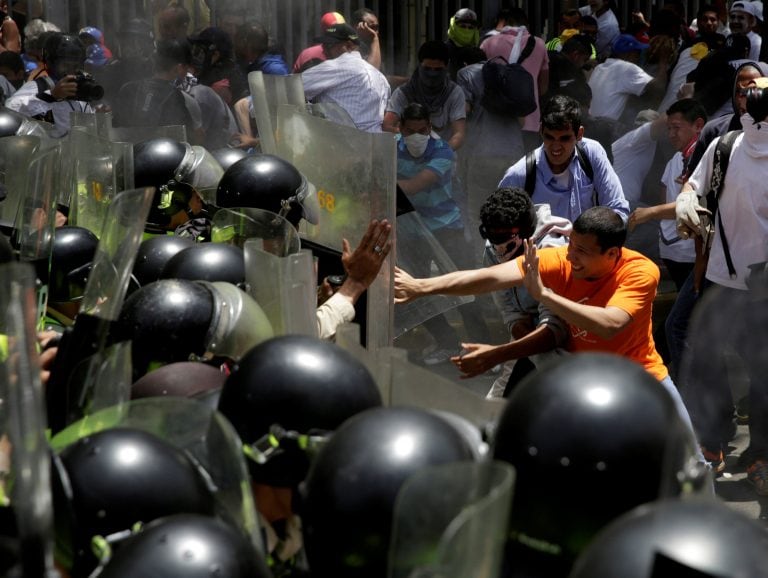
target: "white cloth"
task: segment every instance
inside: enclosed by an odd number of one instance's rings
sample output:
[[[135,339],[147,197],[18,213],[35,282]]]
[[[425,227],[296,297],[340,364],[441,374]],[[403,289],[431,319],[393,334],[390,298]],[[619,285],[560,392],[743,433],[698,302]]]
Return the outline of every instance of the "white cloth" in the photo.
[[[641,197],[645,178],[650,170],[656,150],[656,144],[651,135],[651,123],[648,122],[617,139],[611,146],[613,158],[613,167],[620,180],[624,196],[633,208],[637,206]]]
[[[355,316],[355,310],[353,305],[344,297],[336,293],[317,308],[316,312],[318,335],[321,339],[329,340],[335,336],[337,329],[341,324],[351,322]]]
[[[385,76],[377,69],[364,60],[358,51],[344,53],[335,59],[327,60],[305,71],[301,74],[306,98],[314,102],[331,102],[339,105],[349,114],[358,129],[369,132],[381,132],[383,119],[390,93],[390,86]]]
[[[744,133],[738,136],[733,146],[721,196],[719,200],[718,220],[721,217],[731,256],[737,275],[733,280],[729,275],[718,224],[714,228],[715,232],[705,277],[714,283],[735,289],[746,290],[746,279],[749,274],[749,265],[768,261],[768,195],[764,186],[768,179],[768,123],[764,121],[755,126],[751,117],[746,114],[741,117]],[[705,196],[710,186],[715,148],[720,139],[715,139],[708,147],[701,161],[689,179],[689,183],[699,196]]]
[[[609,58],[604,62],[596,66],[591,75],[588,83],[592,91],[592,100],[589,115],[595,117],[605,117],[615,120],[619,120],[630,95],[638,96],[642,94],[647,84],[653,80],[642,68],[630,62],[618,59]]]
[[[25,83],[6,101],[5,106],[30,118],[43,119],[54,124],[49,134],[54,138],[60,138],[66,136],[70,130],[70,112],[77,112],[94,113],[93,109],[89,103],[70,99],[52,102],[43,101],[37,97],[38,91],[38,84],[34,80]],[[47,83],[52,87],[54,82],[47,78]],[[50,89],[45,92],[50,95]]]
[[[684,240],[679,237],[675,219],[665,219],[660,222],[659,254],[661,258],[683,263],[695,263],[695,243],[693,239]],[[667,164],[661,179],[662,184],[666,187],[666,203],[674,202],[683,186],[675,180],[683,173],[683,164],[682,153],[678,151]]]

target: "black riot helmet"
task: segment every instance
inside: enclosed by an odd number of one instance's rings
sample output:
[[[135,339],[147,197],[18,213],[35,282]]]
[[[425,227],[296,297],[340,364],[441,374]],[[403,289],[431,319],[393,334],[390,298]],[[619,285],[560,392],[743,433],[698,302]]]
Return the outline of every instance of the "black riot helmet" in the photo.
[[[668,495],[680,494],[684,476],[695,474],[695,442],[672,397],[659,382],[639,365],[619,356],[584,352],[543,368],[520,384],[509,399],[499,420],[492,446],[494,459],[511,463],[517,472],[510,519],[510,536],[505,563],[524,574],[530,572],[549,577],[565,576],[576,558],[598,531],[612,520],[640,504]]]
[[[243,249],[234,245],[230,245],[219,243],[202,243],[182,250],[170,258],[161,272],[161,279],[185,279],[195,281],[223,281],[237,285],[242,285],[245,281],[245,265]]]
[[[156,520],[146,525],[141,531],[120,544],[111,560],[105,565],[99,576],[103,578],[165,577],[206,578],[217,576],[224,578],[271,578],[271,574],[263,558],[245,536],[220,519],[192,514],[180,514]]]
[[[115,340],[131,340],[134,380],[152,370],[169,363],[218,357],[237,360],[250,348],[273,335],[272,327],[263,311],[252,298],[232,284],[224,282],[209,283],[178,279],[163,279],[141,287],[126,298],[119,316]]]
[[[317,455],[302,488],[301,514],[308,560],[313,575],[341,578],[382,578],[387,576],[387,560],[396,497],[405,481],[424,467],[455,462],[472,460],[472,451],[462,435],[442,418],[428,411],[415,408],[374,408],[349,419],[339,428]]]
[[[26,120],[26,117],[14,111],[4,107],[0,107],[0,137],[13,136],[17,134]]]
[[[188,155],[191,147],[184,143],[168,138],[156,138],[137,143],[133,145],[134,165],[134,183],[137,188],[152,186],[158,188],[175,179],[183,162]]]
[[[86,436],[65,447],[55,460],[54,497],[59,548],[70,553],[73,564],[72,576],[88,575],[95,562],[90,550],[92,538],[96,536],[106,537],[130,529],[138,522],[146,523],[158,518],[180,513],[195,513],[205,515],[215,515],[214,491],[207,483],[205,473],[186,453],[160,438],[145,431],[119,426]]]
[[[54,33],[47,38],[43,47],[42,58],[49,73],[53,79],[59,80],[66,76],[75,74],[83,69],[86,58],[86,51],[84,43],[77,35]]]
[[[55,229],[53,239],[49,279],[48,284],[49,299],[53,302],[68,302],[82,298],[99,242],[98,238],[90,230],[75,226],[64,226]]]
[[[211,151],[211,153],[225,171],[236,162],[250,155],[247,152],[239,148],[224,147]]]
[[[137,399],[151,397],[171,396],[178,397],[193,397],[205,395],[209,392],[221,389],[226,379],[226,374],[217,368],[204,363],[183,361],[169,364],[152,371],[138,379],[131,387],[131,399]]]
[[[254,207],[279,214],[297,227],[302,217],[312,224],[319,224],[319,207],[316,190],[292,164],[277,156],[266,154],[250,155],[236,162],[227,169],[219,182],[216,195],[216,205],[223,208],[242,207]]]
[[[276,429],[310,436],[314,432],[321,434],[335,429],[348,418],[362,411],[382,404],[380,393],[372,377],[364,365],[349,353],[332,343],[308,336],[288,335],[264,341],[245,354],[222,388],[218,410],[228,418],[245,444],[261,448],[260,444]],[[287,440],[278,447],[279,452],[262,465],[249,460],[252,479],[258,482],[285,487],[295,486],[305,477],[309,462],[308,454]]]
[[[147,238],[140,245],[134,265],[133,274],[142,286],[158,280],[165,265],[169,259],[179,252],[195,244],[192,239],[173,235],[160,235]]]
[[[600,533],[576,562],[570,578],[648,578],[669,576],[710,578],[744,576],[765,576],[765,553],[768,549],[768,534],[759,523],[730,508],[719,500],[708,497],[693,499],[669,499],[643,505],[616,519]]]

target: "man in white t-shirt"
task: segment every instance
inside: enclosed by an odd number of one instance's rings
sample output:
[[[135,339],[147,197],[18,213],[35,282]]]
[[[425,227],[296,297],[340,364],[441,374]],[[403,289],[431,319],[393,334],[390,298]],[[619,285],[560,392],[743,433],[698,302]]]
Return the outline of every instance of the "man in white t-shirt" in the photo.
[[[630,96],[647,96],[650,101],[660,99],[666,87],[668,76],[668,60],[671,55],[659,50],[659,60],[658,71],[655,77],[648,74],[638,64],[642,52],[650,46],[640,42],[632,35],[622,34],[613,42],[612,56],[595,68],[589,80],[589,85],[592,91],[592,100],[589,114],[593,117],[604,117],[614,120],[621,120],[625,107]]]

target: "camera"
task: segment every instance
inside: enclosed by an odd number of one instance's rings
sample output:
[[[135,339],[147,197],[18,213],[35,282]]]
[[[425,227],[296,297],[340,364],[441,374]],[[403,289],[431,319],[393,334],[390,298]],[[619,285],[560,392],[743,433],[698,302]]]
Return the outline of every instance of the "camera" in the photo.
[[[104,95],[104,90],[102,86],[97,83],[93,76],[83,71],[78,71],[75,76],[75,81],[77,84],[77,91],[73,99],[76,100],[88,102],[100,100]]]

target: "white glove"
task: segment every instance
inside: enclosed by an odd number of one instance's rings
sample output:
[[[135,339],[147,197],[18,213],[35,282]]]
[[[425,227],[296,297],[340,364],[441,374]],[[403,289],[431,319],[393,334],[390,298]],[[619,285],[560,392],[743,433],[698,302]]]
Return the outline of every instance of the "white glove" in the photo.
[[[675,209],[677,228],[679,233],[682,238],[687,239],[691,233],[699,232],[701,223],[700,213],[709,213],[706,209],[700,205],[699,198],[695,191],[691,190],[684,190],[677,196],[676,201]]]

